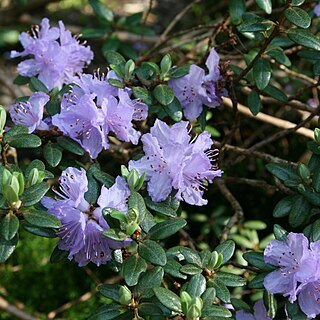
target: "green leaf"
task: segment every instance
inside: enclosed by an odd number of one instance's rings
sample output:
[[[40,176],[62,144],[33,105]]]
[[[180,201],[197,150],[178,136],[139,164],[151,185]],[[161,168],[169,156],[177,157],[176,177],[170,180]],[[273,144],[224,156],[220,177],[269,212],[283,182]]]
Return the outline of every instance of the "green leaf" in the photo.
[[[291,62],[280,47],[276,47],[268,51],[267,54],[274,59],[279,63],[284,65],[288,67],[292,66],[291,65]]]
[[[149,105],[150,104],[152,104],[152,97],[148,90],[146,88],[140,87],[133,87],[132,90],[133,96],[137,99],[139,99],[143,102]]]
[[[320,51],[320,40],[315,36],[311,33],[305,30],[301,29],[290,29],[287,33],[288,37],[293,41],[298,44],[314,50]]]
[[[287,102],[288,100],[287,96],[279,89],[269,84],[263,91],[267,94],[273,98],[282,102]]]
[[[87,171],[86,176],[87,174],[88,184],[88,190],[85,194],[84,196],[87,201],[92,204],[96,202],[100,194],[100,190],[101,190],[100,186],[96,179],[93,177],[94,172],[100,171],[100,167],[97,163],[93,163]]]
[[[4,137],[3,141],[9,143],[13,140],[15,136],[20,135],[24,135],[28,134],[28,128],[22,125],[14,125],[10,130],[5,133],[4,132]]]
[[[148,233],[149,238],[153,240],[160,240],[165,239],[174,234],[184,227],[187,223],[186,220],[182,219],[178,219],[176,220],[169,220],[161,222],[157,224],[150,229]]]
[[[259,220],[248,220],[243,224],[244,228],[255,230],[263,230],[267,228],[267,224]]]
[[[286,308],[288,315],[289,318],[293,320],[307,320],[308,318],[301,310],[297,301],[293,303],[290,303],[288,300],[286,303],[285,309]]]
[[[62,158],[62,153],[59,147],[58,148],[56,144],[53,144],[49,142],[44,146],[43,153],[44,157],[49,164],[50,165],[53,167],[56,167],[60,162]]]
[[[139,314],[143,315],[147,317],[151,315],[155,318],[157,317],[158,318],[163,319],[164,318],[164,314],[161,308],[156,304],[148,302],[142,302],[144,303],[139,303],[139,307],[138,308]]]
[[[152,201],[149,199],[145,199],[145,203],[148,208],[154,211],[170,217],[176,217],[177,215],[176,211],[172,209],[169,205],[164,202],[160,202],[156,203]]]
[[[154,291],[152,289],[160,286],[164,275],[164,271],[162,267],[158,266],[157,266],[150,270],[146,272],[147,273],[142,274],[139,280],[138,284],[135,290],[145,298],[149,298],[153,296],[154,295]]]
[[[109,65],[121,65],[126,63],[126,61],[124,57],[122,55],[115,51],[109,50],[104,53],[105,58],[106,58]]]
[[[108,80],[109,84],[115,87],[123,89],[124,87],[125,89],[125,86],[124,82],[121,81],[117,79],[109,78]]]
[[[117,316],[120,315],[120,309],[119,311],[120,306],[117,304],[112,303],[110,304],[106,304],[103,306],[97,309],[88,319],[89,320],[107,320],[116,319]]]
[[[202,264],[199,254],[194,250],[190,248],[186,247],[180,247],[180,249],[179,250],[184,257],[187,262],[195,265],[201,268]]]
[[[10,240],[5,240],[4,238],[0,237],[0,263],[3,263],[8,259],[15,249],[18,242],[18,234],[16,234],[15,237]]]
[[[274,209],[273,214],[274,217],[279,218],[283,217],[289,214],[292,208],[292,207],[299,196],[300,195],[291,195],[284,198],[279,201]]]
[[[33,134],[23,134],[19,135],[15,135],[10,142],[10,146],[17,148],[35,148],[41,146],[41,139],[37,136]]]
[[[168,74],[170,78],[179,78],[184,76],[188,74],[189,72],[189,66],[185,65],[184,66],[176,67],[172,68],[169,72]]]
[[[221,272],[216,273],[215,278],[216,279],[217,279],[224,283],[224,285],[231,287],[238,287],[242,286],[246,284],[246,281],[240,276],[234,274],[223,272],[219,271]]]
[[[26,221],[31,224],[39,227],[52,228],[57,228],[61,227],[61,223],[60,220],[53,215],[48,213],[48,212],[40,210],[29,210],[23,212],[23,216]]]
[[[289,7],[289,8],[285,10],[284,14],[287,19],[288,20],[297,26],[305,29],[309,27],[311,24],[311,18],[308,13],[300,8],[294,7]]]
[[[68,251],[58,249],[58,244],[54,249],[50,257],[50,262],[53,263],[57,263],[62,261],[66,259],[67,259],[69,253],[68,252]]]
[[[233,24],[238,25],[242,20],[242,15],[245,13],[246,9],[246,5],[245,0],[230,0],[229,3],[229,8],[231,20]]]
[[[120,285],[116,284],[101,284],[103,285],[99,285],[98,288],[97,288],[101,295],[110,299],[116,302],[120,302],[120,298],[119,293]]]
[[[145,204],[145,202],[143,198],[139,193],[135,191],[131,191],[131,193],[128,202],[128,211],[135,210],[137,213],[138,211],[138,221],[139,223],[144,220],[146,213],[147,215],[147,210]]]
[[[48,228],[38,227],[28,223],[29,222],[23,221],[22,220],[21,224],[25,230],[32,234],[43,237],[48,238],[55,238],[56,236],[55,232],[50,228]]]
[[[291,0],[291,4],[294,6],[298,6],[302,5],[305,1],[306,0]]]
[[[214,301],[216,297],[216,292],[214,288],[212,287],[210,287],[205,290],[205,291],[201,296],[202,301],[204,306],[211,306]]]
[[[186,290],[190,295],[192,297],[199,297],[203,294],[206,289],[206,281],[205,277],[201,274],[197,274],[197,275],[192,276],[189,282],[187,283]]]
[[[169,105],[164,106],[164,109],[169,116],[176,122],[178,122],[182,120],[183,112],[182,114],[182,109],[181,105],[179,101],[175,96],[173,100]]]
[[[24,76],[19,75],[14,79],[13,84],[20,85],[24,85],[29,83],[30,79],[31,78],[27,77]]]
[[[227,309],[225,307],[214,305],[210,305],[212,306],[205,306],[202,311],[202,317],[215,317],[228,318],[232,316],[231,312]]]
[[[23,207],[24,206],[31,206],[39,202],[47,192],[50,188],[49,184],[45,182],[41,182],[32,186],[25,190],[21,198]]]
[[[275,270],[276,268],[273,266],[264,262],[264,256],[262,252],[258,252],[250,251],[249,252],[245,252],[243,255],[243,258],[251,265],[263,271],[265,271],[270,272]]]
[[[235,245],[234,241],[230,240],[228,240],[219,245],[215,248],[215,251],[222,254],[223,258],[222,260],[222,264],[228,261],[233,255],[235,249]]]
[[[84,151],[80,145],[75,141],[68,137],[62,136],[63,137],[58,137],[57,140],[58,144],[64,149],[74,154],[79,155],[84,155]]]
[[[279,179],[283,181],[286,186],[296,186],[302,182],[300,177],[298,175],[295,170],[287,165],[282,164],[278,163],[270,163],[266,165],[267,170]]]
[[[187,265],[183,265],[180,269],[181,272],[188,275],[195,275],[201,273],[202,273],[202,268],[199,267],[192,264],[185,264]]]
[[[119,241],[121,242],[127,238],[128,236],[123,232],[119,229],[114,228],[112,229],[107,229],[103,231],[103,235],[106,237],[115,241]]]
[[[271,68],[270,63],[266,59],[260,58],[255,61],[255,62],[253,66],[253,76],[256,83],[256,85],[259,90],[263,90],[268,84],[270,80],[271,76]]]
[[[310,213],[311,209],[311,205],[309,203],[303,196],[299,196],[294,203],[291,210],[289,214],[289,224],[293,227],[297,227],[303,224],[308,220]]]
[[[273,230],[276,240],[279,240],[284,241],[286,239],[288,232],[279,225],[277,224],[274,225],[274,230]]]
[[[213,287],[216,291],[216,296],[221,300],[226,303],[230,302],[230,293],[228,289],[224,283],[219,279],[218,279],[215,277],[214,279],[210,279],[208,282],[208,286]]]
[[[17,233],[19,228],[19,219],[11,212],[10,212],[4,216],[0,221],[0,237],[2,236],[4,239],[8,241],[12,239]]]
[[[242,15],[243,22],[239,25],[237,27],[238,31],[242,33],[251,32],[257,32],[270,30],[273,26],[275,24],[271,21],[266,19],[261,18],[261,17],[251,13],[246,13]]]
[[[180,263],[175,260],[171,258],[169,258],[167,259],[167,263],[164,267],[165,272],[172,276],[176,278],[187,279],[187,276],[181,273],[180,270],[182,266]]]
[[[173,311],[178,313],[182,311],[181,308],[180,298],[174,293],[171,291],[165,288],[160,287],[158,288],[154,288],[154,290],[155,294],[158,299],[164,306]]]
[[[320,240],[320,219],[319,219],[315,221],[312,225],[311,237],[312,241],[315,241],[313,242]]]
[[[97,16],[110,23],[113,22],[114,16],[112,11],[107,7],[103,1],[99,0],[89,0],[89,3]]]
[[[164,266],[167,262],[167,258],[164,250],[159,244],[154,241],[150,240],[146,240],[139,244],[138,248],[138,252],[141,257],[153,264],[156,265]]]
[[[112,176],[102,171],[98,170],[93,172],[93,177],[102,184],[109,188],[115,183],[115,178]]]
[[[45,85],[37,78],[35,77],[31,77],[30,80],[29,85],[31,90],[35,92],[40,91],[44,92],[45,93],[49,93],[49,91]]]
[[[250,92],[247,99],[248,106],[250,110],[253,115],[257,115],[260,111],[262,107],[261,101],[259,93],[253,90],[253,91]]]
[[[146,261],[140,257],[135,255],[134,255],[129,257],[129,258],[125,260],[122,266],[122,273],[125,280],[128,286],[133,286],[137,284],[138,282],[139,277],[141,273],[146,271],[147,265]]]
[[[271,14],[272,12],[272,1],[270,0],[255,0],[256,4],[263,10],[268,14]]]
[[[164,84],[159,84],[161,85],[157,85],[153,91],[154,96],[159,103],[165,106],[169,105],[174,99],[175,97],[173,90],[166,85]]]
[[[250,281],[249,286],[249,288],[254,289],[264,289],[264,280],[265,276],[269,273],[262,273],[260,274],[259,274],[254,278]]]
[[[55,99],[54,100],[50,100],[45,106],[45,108],[49,115],[53,116],[54,115],[60,112],[60,101]]]

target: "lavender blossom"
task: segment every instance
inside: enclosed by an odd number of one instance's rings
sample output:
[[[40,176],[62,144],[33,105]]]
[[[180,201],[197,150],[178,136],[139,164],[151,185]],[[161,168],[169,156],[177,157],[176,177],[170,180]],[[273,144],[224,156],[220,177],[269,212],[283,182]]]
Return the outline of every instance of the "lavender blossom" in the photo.
[[[45,105],[50,99],[48,95],[42,92],[37,92],[30,96],[29,101],[23,102],[19,102],[10,106],[9,112],[12,120],[15,124],[20,124],[28,127],[29,134],[33,132],[37,129],[38,130],[47,130],[50,126],[42,120],[43,116],[44,108]]]
[[[221,96],[227,95],[227,91],[219,86],[222,79],[218,64],[219,66],[219,57],[215,50],[212,48],[205,64],[210,72],[205,76],[205,70],[195,65],[191,65],[190,68],[189,74],[183,77],[175,79],[170,79],[168,84],[172,88],[182,107],[186,118],[191,121],[199,117],[203,109],[203,105],[213,108],[219,106],[222,101]]]
[[[320,15],[320,3],[319,3],[314,7],[313,11],[314,13],[318,18]]]
[[[48,210],[48,212],[56,216],[61,221],[62,225],[56,234],[60,239],[58,245],[59,249],[69,251],[68,260],[74,259],[80,266],[85,266],[91,261],[97,265],[106,264],[111,258],[111,254],[112,250],[121,248],[130,241],[127,240],[120,242],[113,241],[103,236],[102,232],[110,227],[102,216],[102,209],[108,207],[127,212],[127,202],[130,192],[123,178],[118,177],[114,185],[110,188],[102,187],[101,194],[98,200],[98,207],[93,207],[85,200],[84,196],[88,188],[88,183],[84,169],[67,168],[62,174],[59,180],[60,187],[59,191],[55,190],[56,194],[60,196],[60,199],[53,199],[48,197],[44,197],[41,202]]]
[[[145,119],[147,115],[148,106],[140,101],[131,99],[129,95],[129,90],[125,89],[121,90],[109,84],[106,79],[108,75],[104,76],[99,74],[93,75],[83,74],[73,80],[75,84],[72,89],[71,93],[65,94],[62,101],[60,114],[53,116],[52,123],[56,126],[66,135],[78,142],[90,154],[91,158],[96,158],[103,148],[108,149],[109,147],[107,136],[110,133],[114,133],[119,140],[137,144],[141,133],[134,129],[132,121]]]
[[[301,266],[304,260],[308,258],[310,254],[308,239],[303,234],[293,233],[289,233],[285,241],[274,240],[269,243],[264,252],[264,258],[265,262],[280,267],[280,269],[274,271],[266,276],[264,281],[264,285],[267,290],[272,293],[282,293],[286,296],[289,296],[289,301],[292,302],[296,300],[297,289],[298,281],[303,280],[297,275],[301,270]]]
[[[139,160],[129,162],[129,169],[136,169],[141,174],[146,173],[146,181],[148,181],[148,192],[152,200],[156,202],[165,200],[174,189],[175,197],[190,204],[199,205],[204,205],[208,202],[202,198],[205,189],[204,185],[205,181],[210,182],[216,177],[220,177],[223,172],[212,165],[212,159],[210,149],[213,143],[208,132],[201,133],[195,140],[191,141],[188,130],[188,122],[183,121],[175,124],[171,127],[159,120],[156,120],[155,125],[151,128],[150,133],[145,134],[141,139],[143,143],[143,149],[146,155]]]
[[[265,307],[262,299],[258,301],[257,301],[254,306],[254,314],[249,313],[243,310],[237,311],[236,314],[236,320],[271,320],[271,318],[267,316],[267,311]]]
[[[50,91],[55,87],[61,88],[65,83],[69,83],[75,74],[81,72],[85,65],[90,63],[93,58],[93,53],[88,46],[81,45],[77,39],[71,35],[70,31],[66,30],[63,23],[59,20],[59,28],[54,27],[50,28],[49,20],[45,17],[41,23],[40,28],[36,27],[32,30],[32,35],[24,32],[19,37],[21,43],[24,49],[22,52],[12,51],[10,57],[22,57],[31,55],[33,57],[23,61],[18,64],[18,71],[20,75],[29,77],[36,76],[41,80]]]

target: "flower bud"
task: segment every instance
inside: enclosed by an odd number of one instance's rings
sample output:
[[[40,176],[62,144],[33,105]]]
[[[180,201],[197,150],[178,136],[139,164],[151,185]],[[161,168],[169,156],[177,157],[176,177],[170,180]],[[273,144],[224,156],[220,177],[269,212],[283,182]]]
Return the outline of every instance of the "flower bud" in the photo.
[[[6,113],[5,109],[1,106],[0,107],[0,136],[2,136],[6,122]]]
[[[119,294],[120,298],[119,300],[122,305],[127,305],[131,304],[132,293],[131,292],[127,286],[121,286],[119,290]]]

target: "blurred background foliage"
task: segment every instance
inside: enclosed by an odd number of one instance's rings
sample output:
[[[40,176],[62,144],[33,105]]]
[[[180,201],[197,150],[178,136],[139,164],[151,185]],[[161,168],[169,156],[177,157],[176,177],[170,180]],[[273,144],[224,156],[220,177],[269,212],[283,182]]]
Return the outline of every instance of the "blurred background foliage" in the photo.
[[[10,59],[10,50],[20,50],[18,39],[20,32],[29,30],[31,25],[38,24],[43,17],[48,17],[53,25],[59,20],[63,20],[67,28],[76,34],[82,33],[82,41],[86,41],[92,48],[95,54],[94,62],[89,66],[89,72],[99,68],[103,71],[106,67],[104,52],[108,50],[117,50],[127,58],[138,59],[148,52],[147,57],[156,61],[165,53],[169,51],[176,63],[185,63],[191,61],[203,62],[206,57],[197,54],[204,45],[202,41],[208,37],[212,31],[208,25],[216,23],[228,15],[228,1],[194,1],[192,8],[175,25],[170,34],[170,40],[157,49],[158,35],[190,4],[190,0],[109,0],[104,1],[106,8],[98,0],[65,0],[59,1],[49,0],[0,0],[0,103],[7,107],[17,98],[28,94],[28,88],[11,85],[16,75],[16,61]],[[4,298],[12,305],[40,319],[84,319],[106,299],[96,294],[96,286],[104,282],[113,283],[119,280],[118,276],[106,267],[98,268],[92,265],[79,269],[75,264],[65,260],[59,263],[50,263],[49,258],[57,241],[33,236],[21,230],[19,246],[7,263],[0,266],[0,297]],[[257,251],[262,249],[271,238],[272,228],[271,220],[273,208],[286,191],[280,185],[275,185],[272,177],[265,169],[266,161],[254,155],[243,158],[242,154],[226,151],[221,165],[225,173],[225,181],[242,206],[246,222],[238,224],[231,229],[229,238],[234,240],[238,246],[237,263],[246,263],[240,253],[248,249]],[[233,213],[233,208],[214,186],[205,194],[209,202],[208,206],[198,208],[185,205],[182,213],[188,220],[187,232],[200,248],[211,248],[218,244],[220,236],[228,219]],[[257,44],[240,36],[232,43],[233,32],[232,27],[220,30],[215,40],[221,56],[221,64],[244,66],[242,55]],[[310,155],[306,147],[307,138],[297,135],[289,135],[265,146],[262,151],[294,162],[301,161],[306,162]],[[246,148],[266,138],[275,132],[276,128],[240,115],[241,124],[231,142]],[[218,142],[229,133],[234,119],[232,110],[223,107],[212,110],[208,115],[207,128]],[[264,103],[264,111],[294,122],[300,121],[304,116],[302,111],[271,102]],[[278,68],[274,73],[276,84],[289,94],[296,93],[301,83]],[[234,291],[239,299],[243,294],[255,300],[261,296],[261,292],[250,289],[243,290],[239,288]],[[291,56],[293,68],[307,70],[310,66],[308,62],[300,60],[299,65],[295,68],[296,55]],[[299,97],[305,104],[312,96],[312,89],[300,93]],[[0,319],[9,320],[15,318],[0,309]],[[246,101],[246,95],[242,92],[237,92],[238,100]],[[244,179],[259,180],[261,185],[247,183]],[[253,5],[253,1],[247,1],[254,12],[260,9]],[[116,167],[109,164],[106,157],[106,166],[112,170]],[[31,155],[27,153],[22,155],[27,159]],[[281,224],[285,220],[278,219],[277,223]],[[278,5],[284,1],[272,1]]]

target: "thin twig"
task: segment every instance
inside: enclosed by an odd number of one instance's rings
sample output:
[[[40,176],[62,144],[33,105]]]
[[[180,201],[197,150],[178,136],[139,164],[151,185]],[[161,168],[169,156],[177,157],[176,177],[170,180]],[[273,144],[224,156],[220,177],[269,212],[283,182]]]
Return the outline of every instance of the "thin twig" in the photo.
[[[231,228],[235,225],[241,220],[243,219],[244,215],[243,209],[238,201],[233,195],[227,187],[224,180],[220,178],[216,178],[218,179],[215,179],[215,185],[217,186],[221,193],[230,204],[234,211],[233,215],[229,220],[227,224],[224,229],[220,238],[220,242],[222,242],[226,240],[230,231]]]
[[[22,310],[12,305],[6,300],[4,298],[0,296],[0,309],[1,309],[14,316],[20,319],[25,320],[37,320],[37,318],[36,318]]]

